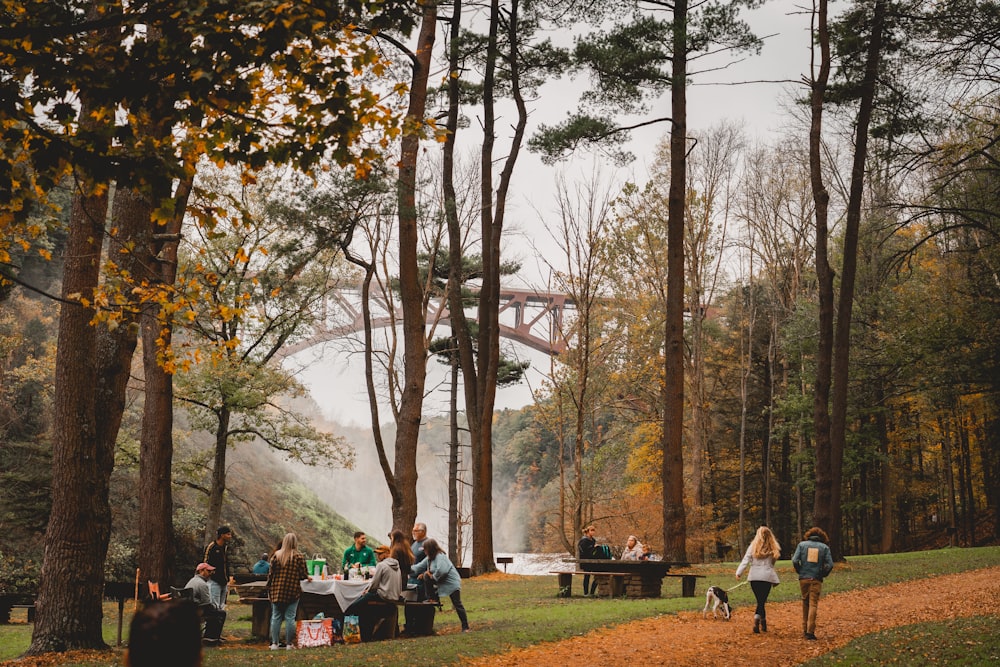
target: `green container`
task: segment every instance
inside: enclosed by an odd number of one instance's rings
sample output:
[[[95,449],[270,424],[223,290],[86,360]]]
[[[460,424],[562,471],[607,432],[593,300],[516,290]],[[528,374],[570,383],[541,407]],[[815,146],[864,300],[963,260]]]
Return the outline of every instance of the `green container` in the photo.
[[[307,570],[311,576],[321,576],[323,568],[326,564],[326,559],[315,559],[313,560],[307,560]]]

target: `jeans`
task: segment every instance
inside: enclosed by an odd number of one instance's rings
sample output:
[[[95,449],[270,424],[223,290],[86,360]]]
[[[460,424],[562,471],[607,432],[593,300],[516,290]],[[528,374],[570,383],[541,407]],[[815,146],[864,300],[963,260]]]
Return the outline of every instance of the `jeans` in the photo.
[[[217,609],[214,605],[208,604],[199,605],[199,610],[203,619],[205,624],[203,637],[207,639],[217,640],[221,637],[221,633],[228,613],[224,610]]]
[[[770,581],[751,581],[750,584],[754,594],[757,604],[755,613],[762,620],[766,620],[765,604],[773,585]]]
[[[465,630],[469,628],[469,624],[465,608],[462,603],[460,589],[453,591],[449,596],[460,620],[462,629]]]
[[[596,576],[594,576],[592,585],[590,585],[591,581],[591,575],[583,575],[583,595],[593,595],[596,590],[598,582]]]
[[[809,634],[815,634],[817,612],[822,586],[822,582],[814,579],[800,579],[799,581],[803,607],[803,632]]]
[[[270,631],[271,633],[271,643],[275,645],[279,644],[281,623],[285,621],[285,631],[286,643],[289,645],[293,644],[296,634],[296,626],[295,619],[299,600],[297,599],[287,603],[280,603],[272,602],[272,610]]]
[[[212,602],[220,609],[225,609],[228,596],[228,585],[221,584],[209,578],[208,583],[209,591]]]

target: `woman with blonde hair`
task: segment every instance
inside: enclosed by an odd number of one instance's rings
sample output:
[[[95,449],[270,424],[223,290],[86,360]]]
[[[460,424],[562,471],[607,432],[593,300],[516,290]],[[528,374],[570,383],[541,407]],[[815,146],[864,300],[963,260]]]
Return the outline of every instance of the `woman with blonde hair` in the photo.
[[[285,624],[286,648],[292,648],[296,628],[295,619],[301,592],[301,580],[305,579],[312,580],[308,573],[304,556],[297,549],[297,536],[293,533],[286,533],[279,548],[272,556],[270,562],[270,570],[267,581],[272,608],[270,631],[272,640],[270,649],[275,650],[280,647],[279,640],[282,620]]]
[[[735,575],[738,580],[744,571],[749,565],[749,572],[747,577],[755,596],[757,604],[754,618],[753,633],[767,632],[766,614],[765,605],[772,587],[780,583],[774,565],[780,554],[780,546],[771,530],[766,526],[760,526],[754,538],[748,547]]]

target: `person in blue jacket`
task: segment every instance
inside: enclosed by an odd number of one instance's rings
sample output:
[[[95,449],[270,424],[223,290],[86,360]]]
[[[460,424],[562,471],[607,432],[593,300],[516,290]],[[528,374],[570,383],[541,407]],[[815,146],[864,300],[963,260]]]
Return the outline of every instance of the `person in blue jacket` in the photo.
[[[823,579],[830,574],[834,565],[830,548],[826,544],[829,539],[826,533],[818,527],[811,527],[804,535],[805,540],[799,543],[792,557],[792,564],[798,574],[803,606],[803,621],[804,639],[816,640],[815,631],[819,597],[821,592]]]
[[[469,624],[466,612],[461,599],[461,579],[457,570],[435,540],[428,539],[422,543],[426,558],[412,566],[411,573],[416,575],[418,579],[425,583],[433,582],[437,588],[437,594],[449,596],[461,623],[462,632],[469,632]]]

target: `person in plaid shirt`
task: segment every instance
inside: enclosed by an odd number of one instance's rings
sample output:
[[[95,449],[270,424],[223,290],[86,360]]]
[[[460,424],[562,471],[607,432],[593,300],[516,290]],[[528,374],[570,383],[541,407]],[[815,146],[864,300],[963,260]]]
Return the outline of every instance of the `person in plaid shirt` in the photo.
[[[278,650],[281,624],[284,619],[287,648],[292,648],[292,639],[295,635],[295,619],[301,592],[300,581],[304,579],[313,580],[308,574],[305,558],[297,551],[297,536],[293,533],[287,533],[283,538],[281,548],[274,553],[270,561],[270,570],[267,581],[272,608],[271,627],[271,650]]]

